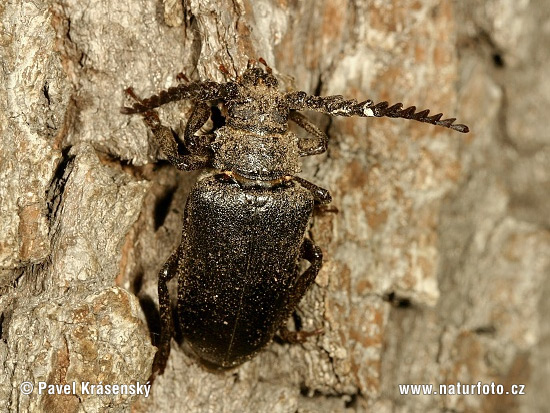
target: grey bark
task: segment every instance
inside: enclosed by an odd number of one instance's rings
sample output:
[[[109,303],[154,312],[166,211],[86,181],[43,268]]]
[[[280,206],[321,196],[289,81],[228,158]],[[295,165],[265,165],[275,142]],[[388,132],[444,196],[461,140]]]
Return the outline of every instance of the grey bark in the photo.
[[[549,229],[550,139],[544,120],[548,117],[550,82],[547,71],[550,12],[543,1],[343,1],[337,0],[292,2],[240,1],[43,1],[10,0],[0,5],[1,27],[0,150],[0,332],[0,411],[240,411],[279,412],[350,411],[410,412],[423,411],[544,411],[548,401],[546,387],[550,380],[550,326],[545,319],[550,310],[550,236]],[[302,176],[330,190],[339,213],[315,216],[309,234],[324,251],[324,267],[297,311],[305,329],[324,328],[324,334],[301,345],[274,343],[256,358],[233,371],[220,374],[209,373],[174,343],[167,370],[154,384],[150,396],[38,394],[38,382],[125,384],[147,381],[155,349],[149,335],[156,333],[156,274],[179,241],[184,200],[197,174],[177,172],[163,160],[140,119],[119,114],[126,87],[131,86],[143,97],[176,84],[175,74],[183,71],[190,79],[226,80],[218,65],[222,64],[233,74],[241,73],[249,58],[264,57],[287,86],[323,95],[342,94],[349,98],[398,101],[450,115],[469,125],[472,133],[465,136],[440,128],[401,120],[337,119],[315,114],[311,116],[331,137],[327,153],[304,161]],[[411,383],[478,383],[525,384],[526,395],[400,396],[398,384]],[[188,101],[162,107],[161,118],[179,132],[192,107]],[[36,386],[29,396],[20,392],[23,380]]]

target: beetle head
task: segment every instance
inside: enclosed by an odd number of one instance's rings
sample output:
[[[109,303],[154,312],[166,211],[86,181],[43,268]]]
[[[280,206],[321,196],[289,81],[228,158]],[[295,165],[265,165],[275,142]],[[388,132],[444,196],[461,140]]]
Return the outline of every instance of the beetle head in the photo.
[[[269,88],[278,88],[278,82],[274,75],[269,71],[265,71],[259,67],[248,67],[244,72],[241,77],[241,84],[244,86],[259,86],[264,85]]]

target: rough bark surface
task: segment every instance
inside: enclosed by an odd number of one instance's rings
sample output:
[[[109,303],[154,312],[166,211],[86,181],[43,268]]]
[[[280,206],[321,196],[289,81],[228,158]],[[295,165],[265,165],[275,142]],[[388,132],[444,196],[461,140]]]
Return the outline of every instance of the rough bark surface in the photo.
[[[0,152],[0,411],[148,411],[291,412],[362,411],[393,412],[545,411],[548,403],[547,385],[550,381],[550,325],[544,317],[550,312],[550,139],[545,122],[550,104],[550,79],[546,74],[550,51],[550,12],[543,1],[468,0],[386,1],[205,1],[9,0],[0,4],[0,132],[2,138]],[[387,100],[439,111],[471,126],[469,136],[406,120],[328,118],[314,113],[310,116],[331,137],[327,154],[304,160],[302,176],[330,190],[338,212],[314,216],[309,234],[325,253],[323,269],[297,311],[306,330],[323,327],[325,333],[299,346],[273,342],[257,358],[230,372],[214,374],[201,367],[174,342],[166,373],[155,381],[149,396],[38,394],[38,382],[125,384],[148,381],[158,326],[156,283],[158,270],[179,242],[184,201],[197,173],[180,173],[163,160],[140,118],[118,113],[129,85],[142,97],[176,84],[179,71],[191,78],[224,81],[221,64],[233,75],[242,72],[249,58],[265,57],[287,87],[323,95],[338,94],[357,99]],[[400,395],[398,383],[478,383],[525,384],[526,395]],[[161,118],[179,133],[191,110],[189,101],[163,106]],[[36,387],[30,395],[21,394],[20,385],[27,380]]]

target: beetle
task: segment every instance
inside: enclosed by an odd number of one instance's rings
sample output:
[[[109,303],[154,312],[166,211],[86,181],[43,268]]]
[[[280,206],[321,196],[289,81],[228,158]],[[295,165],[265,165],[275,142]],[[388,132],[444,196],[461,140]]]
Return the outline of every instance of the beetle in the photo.
[[[442,114],[429,116],[429,109],[417,112],[414,106],[404,109],[401,103],[390,106],[385,102],[347,100],[340,96],[313,96],[301,91],[282,92],[270,67],[260,58],[261,66],[252,60],[241,75],[228,82],[198,81],[181,83],[146,99],[139,99],[130,87],[126,91],[136,103],[120,110],[125,114],[141,114],[146,124],[152,131],[154,140],[169,161],[179,170],[214,170],[198,180],[191,190],[185,208],[181,243],[159,272],[158,286],[161,332],[159,347],[153,366],[153,375],[162,374],[170,351],[170,343],[174,328],[167,284],[174,276],[178,278],[177,311],[183,338],[205,366],[216,369],[233,368],[249,360],[271,341],[277,331],[289,341],[302,341],[308,336],[320,332],[289,332],[284,325],[316,277],[322,263],[322,250],[304,235],[315,206],[329,204],[332,198],[327,190],[296,176],[300,169],[300,157],[321,154],[327,150],[328,137],[298,111],[313,110],[337,116],[383,117],[404,118],[446,127],[462,133],[468,132],[468,126],[454,123],[455,118],[441,120]],[[190,99],[196,104],[184,129],[183,142],[186,152],[180,155],[174,134],[170,128],[161,124],[156,108],[168,102]],[[225,124],[203,134],[197,134],[211,116],[216,105],[222,106]],[[310,134],[301,138],[289,130],[290,120]],[[310,266],[300,274],[299,259],[307,260]]]

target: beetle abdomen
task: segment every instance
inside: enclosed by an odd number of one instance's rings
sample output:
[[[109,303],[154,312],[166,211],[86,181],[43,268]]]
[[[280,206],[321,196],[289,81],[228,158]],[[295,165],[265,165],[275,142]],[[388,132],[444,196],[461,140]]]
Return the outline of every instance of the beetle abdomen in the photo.
[[[291,311],[286,303],[291,292],[297,275],[297,262],[305,230],[313,208],[313,197],[309,191],[292,182],[277,187],[245,189],[236,184],[226,182],[212,176],[199,181],[192,190],[186,206],[186,221],[184,225],[184,244],[185,256],[179,282],[178,310],[184,338],[201,359],[211,365],[225,368],[235,366],[247,360],[270,341],[276,331],[286,319]]]

